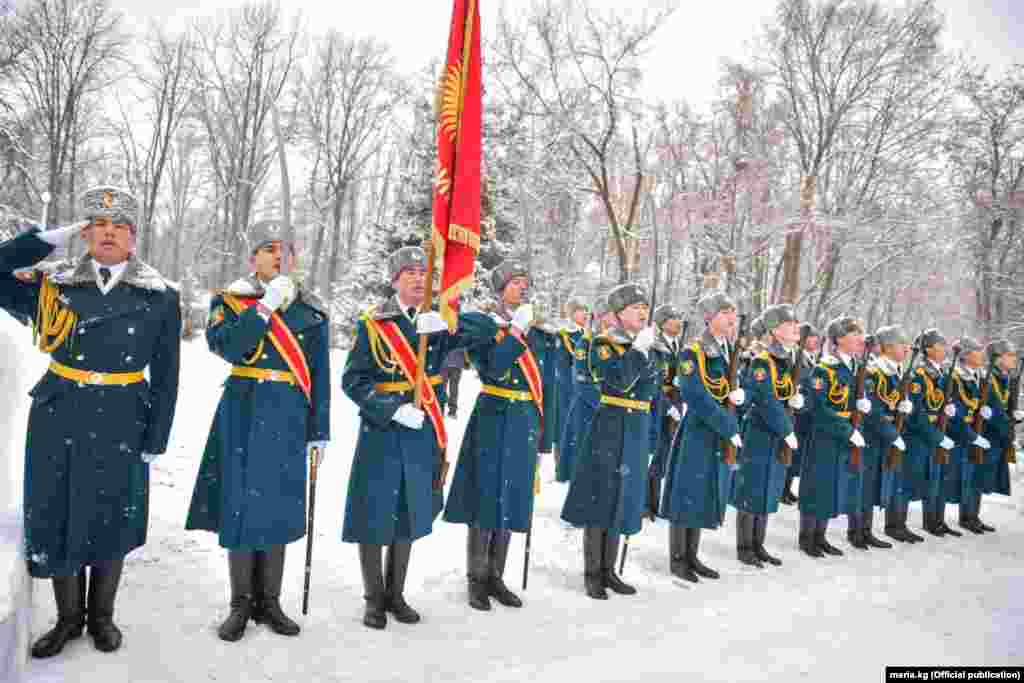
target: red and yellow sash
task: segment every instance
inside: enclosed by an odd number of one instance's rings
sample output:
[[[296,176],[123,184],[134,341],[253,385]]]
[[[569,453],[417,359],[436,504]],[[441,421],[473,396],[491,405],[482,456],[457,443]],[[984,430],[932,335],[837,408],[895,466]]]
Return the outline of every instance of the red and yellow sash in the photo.
[[[384,341],[410,386],[415,387],[418,367],[416,353],[396,323],[389,320],[377,321],[366,315],[364,319],[370,331]],[[444,450],[447,444],[447,436],[439,403],[433,385],[425,379],[423,386],[422,408],[431,419],[439,447]]]
[[[294,375],[308,402],[312,403],[311,394],[311,377],[307,362],[301,345],[278,313],[274,311],[270,318],[269,338]],[[258,299],[247,297],[240,297],[223,292],[223,301],[237,314],[258,303]]]
[[[543,416],[543,385],[542,376],[537,362],[524,337],[523,341],[524,347],[524,352],[518,357],[517,362],[527,381],[534,402],[542,418]],[[502,329],[499,333],[499,342],[505,333]]]

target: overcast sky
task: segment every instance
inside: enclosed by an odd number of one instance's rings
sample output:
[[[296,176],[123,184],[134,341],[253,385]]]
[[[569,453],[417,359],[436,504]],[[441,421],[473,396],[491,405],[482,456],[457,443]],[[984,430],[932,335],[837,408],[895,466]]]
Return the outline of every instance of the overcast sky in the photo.
[[[745,44],[774,10],[776,0],[681,0],[679,9],[655,36],[646,64],[644,92],[649,100],[683,98],[701,109],[712,99],[721,58],[742,59],[747,53]],[[301,12],[309,26],[318,32],[332,27],[352,36],[373,35],[389,44],[401,71],[412,73],[444,53],[453,0],[289,0],[282,5],[289,11]],[[1024,62],[1024,0],[936,0],[947,18],[944,44],[956,50],[962,49],[1000,70],[1015,62]],[[144,25],[152,19],[175,28],[186,26],[190,17],[209,15],[243,4],[243,0],[112,0],[112,4],[124,13],[129,22]],[[595,5],[638,13],[648,6],[661,6],[660,0],[591,0]],[[483,33],[492,32],[500,0],[481,0]],[[507,0],[508,8],[525,7],[528,0]],[[891,0],[885,0],[886,4],[900,4]]]

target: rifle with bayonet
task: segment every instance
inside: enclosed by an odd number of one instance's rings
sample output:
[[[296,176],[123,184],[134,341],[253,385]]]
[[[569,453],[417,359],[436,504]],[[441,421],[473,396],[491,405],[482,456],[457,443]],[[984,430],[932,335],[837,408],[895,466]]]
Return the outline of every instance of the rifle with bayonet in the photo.
[[[747,314],[742,314],[740,318],[736,339],[730,351],[727,373],[728,388],[730,392],[737,388],[737,379],[741,348],[741,340],[745,336],[747,319]],[[722,439],[723,463],[730,465],[736,465],[736,448],[730,439]],[[726,400],[725,407],[729,413],[735,415],[737,407],[730,401]]]
[[[987,406],[991,385],[994,380],[995,356],[991,355],[987,371],[983,381],[979,379],[980,388],[979,395],[978,408],[974,416],[972,427],[975,433],[979,436],[983,435],[985,421],[981,415],[983,407]],[[979,465],[984,462],[984,449],[977,445],[972,445],[969,451],[970,460],[972,464]]]
[[[853,429],[859,431],[863,418],[863,414],[856,405],[859,400],[865,397],[865,385],[870,348],[873,343],[873,338],[869,335],[864,341],[865,347],[859,363],[855,381],[854,404],[850,418]],[[860,468],[862,459],[862,447],[852,445],[850,449],[850,468]]]
[[[800,383],[803,355],[806,344],[810,331],[809,327],[804,327],[801,332],[791,372],[792,385],[794,388],[794,395],[800,391]],[[792,465],[792,450],[787,443],[783,442],[781,447],[778,452],[778,458],[780,463],[787,466]],[[794,415],[794,410],[789,406],[787,402],[784,408],[786,415],[793,419]]]
[[[909,364],[902,375],[899,387],[899,401],[906,400],[913,377],[913,370],[918,356],[922,350],[922,342],[924,331],[915,341]],[[890,445],[885,465],[885,469],[892,469],[897,467],[901,464],[903,452],[894,445]],[[902,436],[907,415],[897,410],[894,426],[898,436]]]
[[[954,349],[954,355],[945,377],[943,385],[944,400],[942,410],[938,416],[937,420],[936,427],[941,434],[945,437],[949,418],[946,411],[948,406],[953,405],[952,394],[952,383],[956,367],[961,350],[958,344]],[[935,463],[942,465],[949,464],[949,452],[941,447],[936,447],[934,455]]]

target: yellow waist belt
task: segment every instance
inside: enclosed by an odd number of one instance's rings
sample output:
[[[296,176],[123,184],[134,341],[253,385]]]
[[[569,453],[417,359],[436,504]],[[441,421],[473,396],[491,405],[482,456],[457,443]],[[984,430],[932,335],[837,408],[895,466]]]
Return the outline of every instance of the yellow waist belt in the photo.
[[[606,395],[602,394],[600,400],[602,404],[648,412],[650,411],[650,401],[641,401]]]
[[[413,385],[407,381],[397,381],[393,382],[376,383],[375,388],[378,392],[388,393],[399,393],[413,390]],[[436,386],[444,383],[444,378],[438,375],[426,377],[426,379],[432,385]]]
[[[850,411],[837,411],[835,414],[839,417],[843,418],[848,419],[852,416]]]
[[[63,378],[83,384],[98,385],[124,385],[137,383],[145,381],[145,375],[143,371],[116,373],[108,373],[85,370],[68,367],[56,361],[50,361],[49,371]]]
[[[268,369],[237,366],[233,366],[230,374],[233,376],[264,381],[279,382],[283,382],[295,385],[297,384],[295,377],[290,371]]]
[[[533,401],[533,397],[530,391],[508,389],[485,384],[481,388],[481,393],[514,401]]]

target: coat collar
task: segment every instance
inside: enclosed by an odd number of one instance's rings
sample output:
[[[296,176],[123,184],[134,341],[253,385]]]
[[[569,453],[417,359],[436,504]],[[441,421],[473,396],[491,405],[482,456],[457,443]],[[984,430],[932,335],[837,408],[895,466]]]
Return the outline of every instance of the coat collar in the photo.
[[[699,339],[700,345],[706,357],[716,357],[724,355],[724,351],[721,346],[711,333],[706,328]]]
[[[262,283],[255,275],[251,273],[231,283],[224,291],[235,296],[261,298],[265,293],[265,289]],[[328,315],[328,308],[321,298],[313,292],[304,288],[301,284],[297,284],[297,294],[296,301],[300,300],[323,315]]]
[[[55,285],[74,287],[96,284],[96,276],[91,255],[87,253],[81,256],[77,261],[69,260],[39,264],[36,269],[47,275]],[[172,285],[160,275],[157,270],[140,260],[132,253],[127,261],[119,283],[154,292],[164,292]]]

